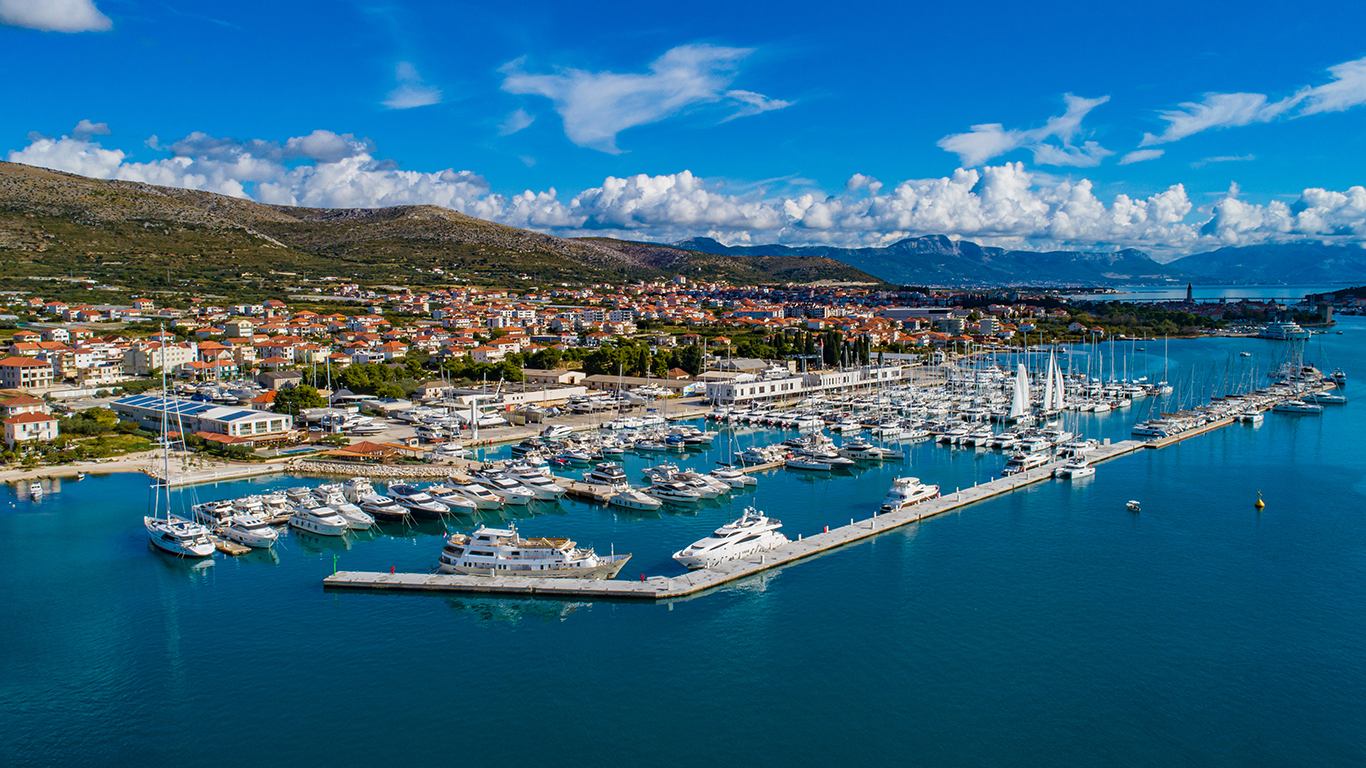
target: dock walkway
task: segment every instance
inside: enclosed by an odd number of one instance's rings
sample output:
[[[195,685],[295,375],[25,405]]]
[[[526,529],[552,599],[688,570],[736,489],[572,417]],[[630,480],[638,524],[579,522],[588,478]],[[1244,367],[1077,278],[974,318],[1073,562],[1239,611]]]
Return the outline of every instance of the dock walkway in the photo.
[[[794,540],[783,546],[746,559],[670,577],[656,577],[640,580],[603,580],[340,571],[324,579],[324,587],[338,589],[500,594],[557,597],[587,597],[656,600],[677,598],[696,594],[770,569],[782,567],[909,524],[914,523],[1050,479],[1060,461],[963,489],[897,512],[872,516]],[[1130,440],[1102,446],[1089,456],[1093,464],[1105,461],[1143,449],[1145,442]]]

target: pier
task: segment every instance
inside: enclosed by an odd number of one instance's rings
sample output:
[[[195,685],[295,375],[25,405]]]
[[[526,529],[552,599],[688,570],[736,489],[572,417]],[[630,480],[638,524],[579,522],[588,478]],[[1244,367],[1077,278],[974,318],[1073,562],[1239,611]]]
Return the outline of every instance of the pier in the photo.
[[[341,571],[325,578],[323,587],[337,589],[493,594],[556,597],[587,597],[644,600],[664,600],[697,594],[770,569],[779,568],[908,525],[1048,480],[1060,462],[1054,462],[1037,468],[956,491],[897,512],[878,514],[795,540],[756,556],[670,577],[653,577],[640,580],[604,580]],[[1107,461],[1140,450],[1147,444],[1133,439],[1101,446],[1088,457],[1092,463]],[[762,472],[763,465],[746,469]]]

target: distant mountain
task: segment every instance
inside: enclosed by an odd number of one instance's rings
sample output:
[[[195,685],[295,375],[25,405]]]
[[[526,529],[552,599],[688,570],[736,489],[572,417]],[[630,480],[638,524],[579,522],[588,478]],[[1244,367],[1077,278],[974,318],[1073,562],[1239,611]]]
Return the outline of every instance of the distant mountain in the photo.
[[[377,284],[443,285],[457,278],[478,284],[515,285],[528,281],[572,283],[662,278],[680,274],[697,279],[719,279],[741,284],[818,281],[877,282],[874,278],[838,261],[782,255],[743,261],[671,246],[597,238],[563,238],[489,222],[436,206],[416,205],[371,209],[328,209],[276,206],[205,192],[129,182],[98,180],[19,164],[0,162],[0,289],[39,278],[55,288],[81,276],[136,292],[172,288],[239,297],[273,295],[302,278],[331,278]]]
[[[1222,248],[1213,251],[1191,255],[1172,261],[1168,266],[1190,275],[1198,281],[1232,284],[1261,284],[1366,283],[1366,249],[1356,246],[1330,245],[1314,242],[1299,242]]]
[[[1126,249],[1111,252],[1091,251],[1044,251],[1010,250],[980,245],[967,240],[953,240],[941,234],[903,239],[886,247],[844,248],[829,246],[726,246],[710,238],[694,238],[676,244],[687,249],[736,256],[757,256],[761,255],[819,257],[834,259],[893,283],[956,286],[1052,285],[1105,285],[1172,282],[1184,280],[1184,273],[1156,261],[1142,251]]]

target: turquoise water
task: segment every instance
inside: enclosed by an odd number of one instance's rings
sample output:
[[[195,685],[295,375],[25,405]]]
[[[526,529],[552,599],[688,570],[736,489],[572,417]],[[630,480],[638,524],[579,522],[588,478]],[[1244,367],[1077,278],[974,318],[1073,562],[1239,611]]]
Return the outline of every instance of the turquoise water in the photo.
[[[323,592],[319,581],[333,568],[430,570],[442,543],[439,526],[394,530],[341,542],[289,534],[275,552],[193,566],[149,551],[140,525],[147,489],[137,476],[91,477],[33,504],[0,490],[0,762],[7,764],[433,764],[510,765],[587,760],[629,765],[716,764],[1125,765],[1359,765],[1366,748],[1366,463],[1361,447],[1366,405],[1355,401],[1316,417],[1268,416],[1262,428],[1230,427],[1161,451],[1147,451],[1106,464],[1090,482],[1044,484],[706,595],[664,605]],[[635,554],[623,576],[676,572],[668,554],[755,503],[803,534],[866,515],[896,474],[909,472],[950,488],[987,479],[1000,470],[1000,456],[919,443],[902,464],[831,477],[768,472],[756,490],[690,511],[635,515],[570,501],[518,515],[521,529]],[[1226,371],[1280,354],[1271,341],[1214,339],[1170,342],[1172,382],[1224,380]],[[1329,364],[1366,377],[1366,325],[1353,320],[1309,347]],[[200,500],[317,480],[277,478],[198,488]],[[1092,435],[1123,437],[1141,408],[1087,419]],[[1162,367],[1160,342],[1133,359]],[[703,467],[727,451],[721,439],[710,453],[687,461]],[[1129,497],[1144,501],[1137,517],[1122,508]],[[1251,506],[1259,489],[1269,504],[1260,515]],[[660,459],[630,458],[629,473]],[[738,435],[741,445],[776,434]]]
[[[1254,285],[1192,285],[1192,298],[1198,301],[1216,301],[1222,299],[1233,301],[1243,299],[1297,301],[1309,294],[1326,293],[1349,287],[1351,283],[1331,284],[1279,285],[1258,286]],[[1186,284],[1165,286],[1121,286],[1113,293],[1076,294],[1075,298],[1082,299],[1121,301],[1178,301],[1186,298]]]

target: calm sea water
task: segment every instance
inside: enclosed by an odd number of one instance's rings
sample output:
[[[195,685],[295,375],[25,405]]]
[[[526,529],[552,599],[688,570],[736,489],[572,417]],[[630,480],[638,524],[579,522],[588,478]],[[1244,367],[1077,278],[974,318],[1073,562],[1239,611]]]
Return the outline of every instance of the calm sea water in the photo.
[[[1105,464],[1089,483],[1047,483],[715,592],[664,605],[323,592],[319,581],[334,568],[428,570],[442,545],[439,527],[389,531],[339,542],[290,534],[274,552],[193,565],[150,552],[140,525],[147,489],[137,476],[91,477],[33,504],[0,490],[0,762],[6,765],[501,764],[608,762],[614,765],[736,764],[1103,765],[1360,765],[1366,753],[1366,550],[1366,406],[1356,400],[1316,418],[1269,415],[1260,429],[1240,426]],[[521,529],[635,553],[624,576],[676,572],[668,554],[754,504],[783,519],[793,535],[868,514],[896,474],[912,473],[950,489],[992,477],[1003,463],[999,455],[919,444],[902,464],[822,479],[779,471],[762,476],[758,490],[685,513],[629,514],[570,501],[520,514]],[[1167,376],[1194,390],[1281,355],[1275,343],[1255,340],[1171,341]],[[1366,377],[1366,325],[1351,320],[1310,347],[1327,364]],[[279,478],[198,488],[200,500],[317,480]],[[1084,422],[1092,435],[1122,437],[1146,405]],[[1118,352],[1138,370],[1162,371],[1161,342]],[[723,439],[689,464],[705,467],[728,450]],[[743,433],[737,442],[771,441],[773,434]],[[1144,501],[1137,517],[1123,510],[1130,497]],[[1251,507],[1259,489],[1269,504],[1260,515]],[[629,458],[633,478],[647,461]]]
[[[1197,301],[1216,301],[1222,299],[1232,301],[1243,299],[1298,301],[1308,294],[1331,292],[1351,285],[1351,283],[1333,284],[1248,286],[1196,285],[1192,287],[1192,297]],[[1083,299],[1129,301],[1173,301],[1185,299],[1186,285],[1169,286],[1127,286],[1118,288],[1116,293],[1102,294],[1079,294],[1075,298]]]

